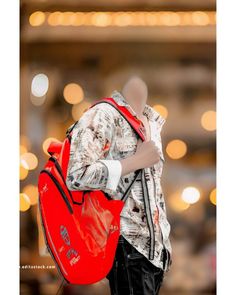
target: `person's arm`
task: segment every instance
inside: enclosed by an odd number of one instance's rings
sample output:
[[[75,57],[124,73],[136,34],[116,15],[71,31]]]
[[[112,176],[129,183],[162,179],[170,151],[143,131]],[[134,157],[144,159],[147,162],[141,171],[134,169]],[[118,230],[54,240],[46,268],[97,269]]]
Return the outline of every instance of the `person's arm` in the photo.
[[[135,154],[127,158],[120,160],[121,166],[122,164],[122,169],[121,174],[122,176],[130,173],[139,169],[144,168],[150,167],[157,163],[160,159],[160,154],[159,150],[155,144],[154,141],[150,140],[151,141],[145,141],[140,143],[137,148]]]
[[[74,128],[72,133],[71,146],[66,181],[68,188],[73,191],[80,190],[101,190],[112,194],[116,191],[121,175],[121,164],[119,160],[106,160],[104,155],[107,151],[112,140],[114,127],[113,120],[108,112],[103,108],[95,106],[84,113],[80,120]]]

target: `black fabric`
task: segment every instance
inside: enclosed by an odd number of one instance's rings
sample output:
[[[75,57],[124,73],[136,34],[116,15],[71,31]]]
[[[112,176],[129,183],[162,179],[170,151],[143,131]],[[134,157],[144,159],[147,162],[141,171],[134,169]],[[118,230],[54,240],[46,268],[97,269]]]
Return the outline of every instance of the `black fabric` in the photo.
[[[107,278],[109,281],[111,291],[111,295],[156,295],[158,294],[163,281],[164,273],[162,269],[155,266],[144,256],[139,252],[126,240],[121,236],[120,236],[113,265],[112,270],[108,273]]]

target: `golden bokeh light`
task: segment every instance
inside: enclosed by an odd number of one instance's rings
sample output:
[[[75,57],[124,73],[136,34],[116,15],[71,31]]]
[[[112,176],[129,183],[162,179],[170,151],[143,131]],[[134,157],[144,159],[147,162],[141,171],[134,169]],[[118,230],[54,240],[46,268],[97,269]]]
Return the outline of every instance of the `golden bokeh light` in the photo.
[[[207,13],[202,11],[196,11],[192,13],[192,18],[193,24],[200,26],[203,26],[208,25],[210,21],[209,17]]]
[[[182,192],[181,197],[183,200],[185,202],[189,204],[193,204],[197,202],[200,198],[200,191],[195,187],[190,186],[185,188],[184,188]]]
[[[82,115],[83,115],[84,111],[86,111],[91,105],[92,104],[86,101],[84,101],[78,104],[73,105],[72,110],[71,109],[72,116],[75,121],[79,120]]]
[[[37,204],[38,198],[38,190],[37,186],[30,184],[28,185],[26,185],[23,189],[23,193],[28,196],[29,200],[30,200],[30,204],[33,205]]]
[[[47,151],[47,150],[49,146],[52,141],[61,142],[56,138],[52,137],[48,137],[50,138],[45,139],[42,145],[43,150],[46,155],[50,155],[49,154]]]
[[[185,142],[181,140],[177,139],[176,139],[169,142],[166,148],[166,151],[169,157],[176,160],[182,158],[187,152],[187,146]]]
[[[75,83],[69,83],[71,84],[67,84],[64,89],[63,94],[66,101],[71,104],[75,104],[80,103],[83,99],[84,98],[84,94],[83,90],[81,86]]]
[[[63,16],[62,12],[58,11],[56,11],[51,13],[50,13],[47,20],[48,24],[52,26],[56,26],[61,24],[62,22]]]
[[[201,124],[204,129],[208,131],[215,131],[216,129],[216,112],[212,110],[208,110],[210,111],[207,111],[202,115],[201,120]]]
[[[190,206],[189,204],[184,201],[181,197],[181,194],[178,192],[176,192],[172,194],[168,200],[170,207],[171,205],[172,210],[176,211],[177,212],[181,212],[189,208]]]
[[[38,160],[35,154],[28,152],[23,154],[22,154],[20,158],[21,165],[26,169],[29,170],[34,170],[38,165]]]
[[[112,21],[111,15],[109,13],[101,12],[97,12],[92,15],[91,21],[94,26],[104,27],[110,25]]]
[[[29,171],[28,173],[28,169],[25,169],[21,164],[20,167],[20,180],[22,180],[26,179],[26,176],[27,178]]]
[[[159,113],[160,113],[161,116],[166,119],[168,115],[168,111],[166,107],[165,106],[160,104],[157,104],[153,106],[154,110],[155,110]]]
[[[209,197],[211,203],[215,205],[216,205],[216,188],[212,190]]]
[[[53,12],[36,12],[31,15],[30,22],[32,22],[35,27],[43,24],[45,20],[45,14],[47,18],[47,23],[51,26],[82,26],[80,25],[101,27],[112,26],[118,26],[122,27],[131,26],[197,26],[216,25],[216,11],[112,11],[94,11],[84,12],[76,11],[78,12],[64,11],[55,11]]]
[[[44,12],[40,11],[35,11],[37,12],[32,13],[29,18],[29,22],[31,26],[41,26],[45,21],[46,17]]]
[[[30,207],[30,200],[28,196],[24,193],[20,193],[20,211],[25,212],[23,211],[27,211]]]

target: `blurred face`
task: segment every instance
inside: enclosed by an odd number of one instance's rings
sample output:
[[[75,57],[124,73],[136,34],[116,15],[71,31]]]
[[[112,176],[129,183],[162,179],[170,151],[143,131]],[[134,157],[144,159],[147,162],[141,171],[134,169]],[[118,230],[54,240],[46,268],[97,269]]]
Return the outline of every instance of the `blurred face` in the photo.
[[[132,77],[127,81],[122,90],[122,92],[127,100],[132,102],[136,104],[139,103],[143,106],[146,103],[147,99],[148,92],[146,83],[140,78],[136,76]]]

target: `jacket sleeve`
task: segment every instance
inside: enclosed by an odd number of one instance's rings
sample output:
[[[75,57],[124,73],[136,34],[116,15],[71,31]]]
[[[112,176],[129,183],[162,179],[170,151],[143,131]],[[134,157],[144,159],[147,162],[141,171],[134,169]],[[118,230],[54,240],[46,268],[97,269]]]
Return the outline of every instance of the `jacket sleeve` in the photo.
[[[85,112],[73,129],[72,134],[70,152],[66,181],[68,188],[73,191],[80,190],[102,190],[112,195],[116,191],[121,175],[121,164],[119,160],[111,160],[106,159],[105,154],[108,151],[114,136],[114,125],[112,117],[106,109],[102,109],[101,105],[92,108]]]

